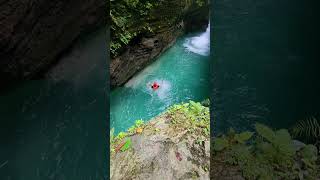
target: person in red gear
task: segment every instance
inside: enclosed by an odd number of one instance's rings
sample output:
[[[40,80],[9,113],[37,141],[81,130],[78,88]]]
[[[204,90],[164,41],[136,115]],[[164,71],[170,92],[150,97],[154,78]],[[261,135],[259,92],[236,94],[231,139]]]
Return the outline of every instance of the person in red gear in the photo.
[[[154,82],[151,87],[153,90],[156,90],[160,87],[158,83]]]

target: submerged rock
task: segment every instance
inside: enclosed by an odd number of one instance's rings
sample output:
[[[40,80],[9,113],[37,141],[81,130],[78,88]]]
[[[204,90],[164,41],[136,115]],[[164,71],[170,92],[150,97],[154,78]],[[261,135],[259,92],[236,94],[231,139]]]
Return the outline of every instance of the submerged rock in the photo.
[[[177,179],[209,179],[210,146],[209,139],[209,134],[205,133],[204,128],[201,124],[209,126],[209,117],[205,120],[196,120],[197,122],[193,124],[191,119],[179,110],[171,112],[167,112],[148,122],[143,128],[143,132],[126,137],[131,139],[132,145],[133,146],[126,151],[111,154],[110,178],[114,180],[135,179],[149,179],[158,180],[168,179],[172,180]],[[210,114],[203,113],[205,117]],[[208,111],[207,107],[202,110]]]

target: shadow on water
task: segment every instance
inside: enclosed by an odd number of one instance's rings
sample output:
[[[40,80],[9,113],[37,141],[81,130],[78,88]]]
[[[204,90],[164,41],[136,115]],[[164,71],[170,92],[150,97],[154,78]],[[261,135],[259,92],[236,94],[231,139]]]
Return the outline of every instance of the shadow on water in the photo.
[[[54,68],[47,74],[46,78],[40,80],[28,81],[12,91],[0,95],[0,114],[1,118],[0,139],[1,143],[0,154],[0,179],[12,179],[16,180],[29,179],[37,180],[48,179],[103,179],[106,175],[106,137],[106,104],[105,93],[108,86],[106,82],[107,72],[106,35],[105,28],[79,41],[70,53],[66,54]]]

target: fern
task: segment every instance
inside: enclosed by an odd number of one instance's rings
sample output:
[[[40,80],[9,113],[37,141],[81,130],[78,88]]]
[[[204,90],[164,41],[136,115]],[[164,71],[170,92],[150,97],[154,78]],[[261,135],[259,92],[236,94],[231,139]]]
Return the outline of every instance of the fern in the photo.
[[[320,124],[318,120],[316,118],[312,117],[305,120],[300,121],[294,125],[292,129],[291,130],[293,136],[296,137],[304,137],[308,139],[319,139],[320,137]]]
[[[243,176],[247,179],[314,179],[318,176],[319,166],[317,163],[318,157],[317,148],[312,145],[305,145],[302,149],[298,150],[294,148],[293,141],[287,129],[274,130],[262,124],[255,124],[257,134],[252,138],[255,133],[249,132],[236,133],[231,127],[227,135],[223,135],[214,139],[213,145],[213,149],[216,155],[220,158],[224,158],[225,162],[233,165],[237,165],[241,170]]]

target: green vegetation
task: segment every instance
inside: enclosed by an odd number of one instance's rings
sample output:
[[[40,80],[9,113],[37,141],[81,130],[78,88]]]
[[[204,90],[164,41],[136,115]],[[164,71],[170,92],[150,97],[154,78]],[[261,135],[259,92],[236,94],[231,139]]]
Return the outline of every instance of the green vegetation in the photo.
[[[293,141],[288,131],[284,129],[282,129],[275,131],[264,125],[260,124],[256,124],[255,128],[256,130],[256,135],[252,132],[247,132],[237,133],[232,129],[230,129],[229,133],[215,139],[213,149],[215,154],[212,158],[213,160],[218,157],[224,159],[225,162],[231,165],[235,165],[240,167],[243,176],[248,179],[315,179],[319,174],[319,166],[317,163],[318,156],[316,147],[312,145],[307,145],[300,148],[294,146]]]
[[[125,151],[131,147],[131,139],[127,139],[125,143],[121,148],[120,150],[123,152],[124,151]]]
[[[305,120],[300,121],[293,126],[293,128],[291,128],[291,132],[293,136],[297,138],[301,138],[304,140],[314,144],[318,147],[320,147],[320,123],[316,118],[312,117]]]
[[[127,132],[121,132],[116,136],[114,136],[114,129],[112,128],[110,132],[110,152],[113,153],[114,153],[117,146],[123,142],[125,138],[133,135],[140,132],[138,130],[142,129],[145,125],[144,121],[140,119],[141,120],[136,120],[134,125],[129,128]],[[131,144],[131,139],[129,138],[124,141],[126,141],[124,145],[122,146],[120,150],[123,151],[124,151],[130,148]]]
[[[201,139],[197,139],[199,143],[205,139],[203,138],[209,139],[210,131],[210,119],[209,108],[204,106],[197,102],[190,101],[189,103],[183,103],[174,105],[168,108],[168,110],[162,114],[166,117],[166,121],[170,122],[169,124],[176,130],[181,132],[186,131],[188,133],[192,133]],[[114,129],[111,129],[110,134],[110,152],[113,154],[120,150],[123,151],[130,149],[132,143],[130,137],[136,134],[142,133],[146,129],[150,130],[154,133],[160,132],[160,129],[154,127],[148,123],[144,123],[144,121],[140,119],[141,120],[136,120],[134,125],[129,128],[126,132],[121,132],[116,136],[114,136]]]
[[[210,99],[206,99],[202,101],[201,104],[206,107],[210,107]]]
[[[160,1],[154,0],[111,0],[110,3],[111,4],[110,15],[112,21],[111,28],[111,36],[112,38],[110,46],[111,52],[113,55],[117,55],[117,50],[121,48],[122,46],[126,45],[135,37],[140,33],[145,32],[152,32],[150,25],[150,23],[146,20],[150,19],[150,13],[152,9],[157,7]],[[140,21],[144,19],[146,21]]]
[[[196,135],[203,135],[207,137],[209,137],[210,133],[210,117],[209,108],[202,105],[199,102],[189,101],[189,103],[183,103],[174,105],[169,108],[167,112],[170,117],[172,126],[173,125],[177,127],[174,128],[181,129],[186,129],[188,132],[193,133]]]
[[[129,44],[132,40],[142,34],[154,33],[156,31],[165,27],[170,27],[176,24],[180,20],[182,20],[182,13],[185,8],[185,6],[190,5],[195,1],[191,0],[184,1],[178,0],[166,0],[162,1],[156,0],[111,0],[110,3],[111,7],[110,11],[111,23],[111,38],[112,36],[110,47],[112,58],[118,55],[122,48]],[[195,2],[198,6],[202,6],[206,2],[203,0],[196,0]]]

